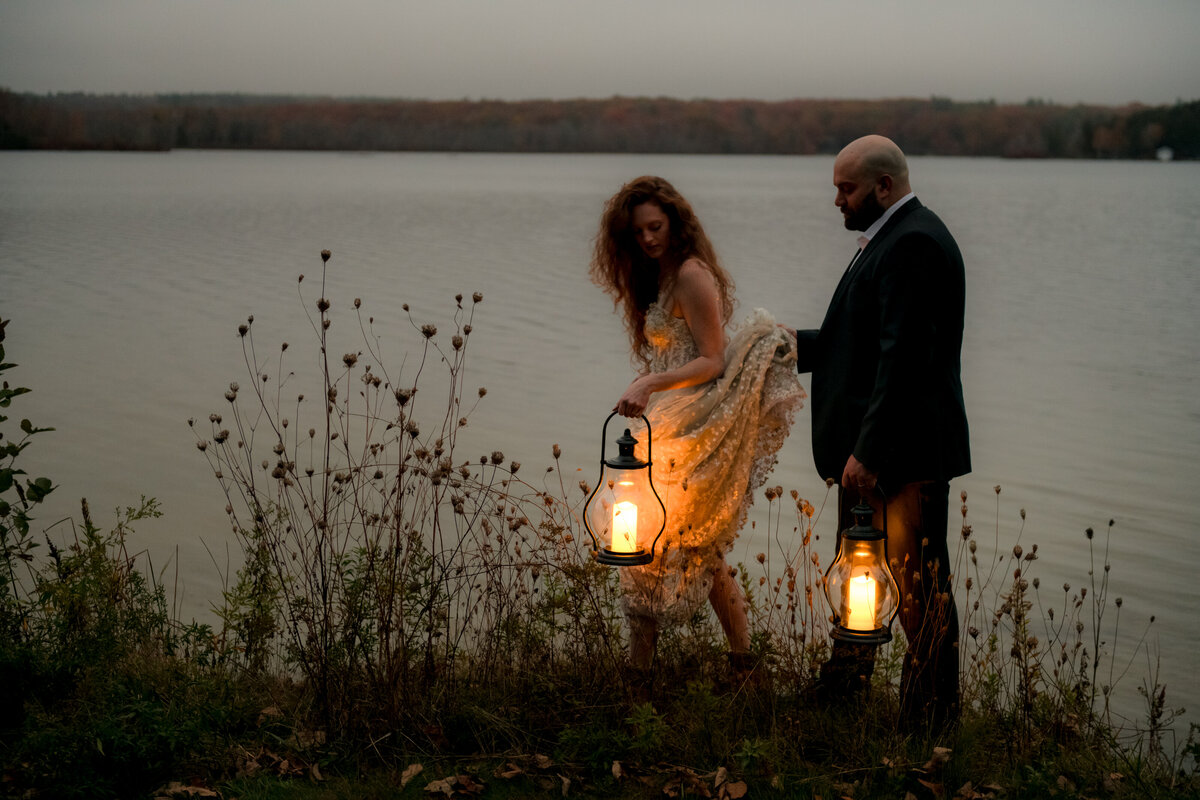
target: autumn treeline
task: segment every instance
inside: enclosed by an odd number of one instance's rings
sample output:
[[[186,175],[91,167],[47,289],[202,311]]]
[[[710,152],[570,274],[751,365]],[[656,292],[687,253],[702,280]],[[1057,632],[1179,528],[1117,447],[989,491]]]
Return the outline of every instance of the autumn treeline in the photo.
[[[530,101],[420,101],[237,95],[38,95],[0,90],[0,149],[42,149],[164,150],[182,148],[394,151],[835,154],[847,141],[870,131],[893,137],[909,154],[1035,158],[1154,158],[1168,148],[1176,159],[1200,159],[1200,100],[1166,106],[1061,106],[1032,99],[1024,104],[999,104],[993,101],[957,102],[945,98],[878,100],[794,100],[781,102],[617,97],[600,100]]]

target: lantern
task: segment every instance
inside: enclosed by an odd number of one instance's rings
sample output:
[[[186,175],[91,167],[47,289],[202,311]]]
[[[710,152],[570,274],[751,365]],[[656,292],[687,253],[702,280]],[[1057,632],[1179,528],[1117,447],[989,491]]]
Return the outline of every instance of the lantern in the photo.
[[[665,508],[651,481],[651,434],[649,420],[644,415],[640,418],[646,422],[647,458],[644,462],[633,453],[638,442],[627,427],[616,441],[618,452],[614,458],[605,459],[608,423],[615,415],[614,411],[605,421],[602,436],[601,471],[596,487],[586,502],[583,514],[585,527],[593,542],[599,563],[621,566],[647,564],[653,560],[655,546],[665,526]]]
[[[888,565],[885,533],[871,525],[872,507],[863,501],[851,510],[857,524],[841,532],[837,557],[826,572],[824,582],[826,596],[837,617],[837,623],[831,635],[834,639],[848,642],[876,645],[888,642],[892,637],[890,628],[899,606],[899,588]]]

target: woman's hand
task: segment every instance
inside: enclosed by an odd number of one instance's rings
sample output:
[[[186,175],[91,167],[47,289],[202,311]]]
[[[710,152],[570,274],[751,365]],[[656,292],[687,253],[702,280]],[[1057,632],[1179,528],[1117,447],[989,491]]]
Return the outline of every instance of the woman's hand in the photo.
[[[613,410],[624,416],[632,418],[642,416],[654,389],[654,375],[643,375],[634,380],[626,390]]]

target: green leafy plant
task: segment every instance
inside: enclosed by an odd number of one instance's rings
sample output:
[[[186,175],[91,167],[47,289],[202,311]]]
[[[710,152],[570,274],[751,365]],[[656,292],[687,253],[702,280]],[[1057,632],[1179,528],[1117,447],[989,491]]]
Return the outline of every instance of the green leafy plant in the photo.
[[[18,457],[30,443],[31,437],[54,429],[35,426],[25,417],[19,424],[20,435],[16,438],[0,427],[0,556],[3,565],[0,571],[0,627],[6,637],[21,638],[24,634],[24,623],[28,608],[27,584],[18,570],[30,568],[38,543],[30,536],[30,524],[34,510],[54,488],[52,481],[44,477],[30,479],[16,464]],[[10,421],[5,411],[10,408],[14,399],[30,392],[28,388],[10,386],[6,377],[0,384],[0,426]],[[0,319],[0,376],[18,365],[6,362],[3,344],[8,320]]]

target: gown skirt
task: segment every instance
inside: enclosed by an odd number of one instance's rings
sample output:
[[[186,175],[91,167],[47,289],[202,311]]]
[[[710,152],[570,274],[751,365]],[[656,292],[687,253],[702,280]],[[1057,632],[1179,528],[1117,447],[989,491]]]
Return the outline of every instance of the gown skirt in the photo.
[[[706,384],[654,393],[645,412],[651,424],[653,439],[652,477],[666,508],[666,525],[651,563],[619,570],[625,614],[649,618],[660,625],[683,623],[692,617],[710,593],[715,570],[725,567],[724,556],[732,547],[752,503],[754,492],[765,483],[805,395],[799,380],[793,341],[766,310],[756,309],[732,333],[725,350],[724,375]],[[699,355],[685,320],[670,315],[655,302],[647,311],[644,328],[651,347],[649,370],[656,373],[679,367]]]

